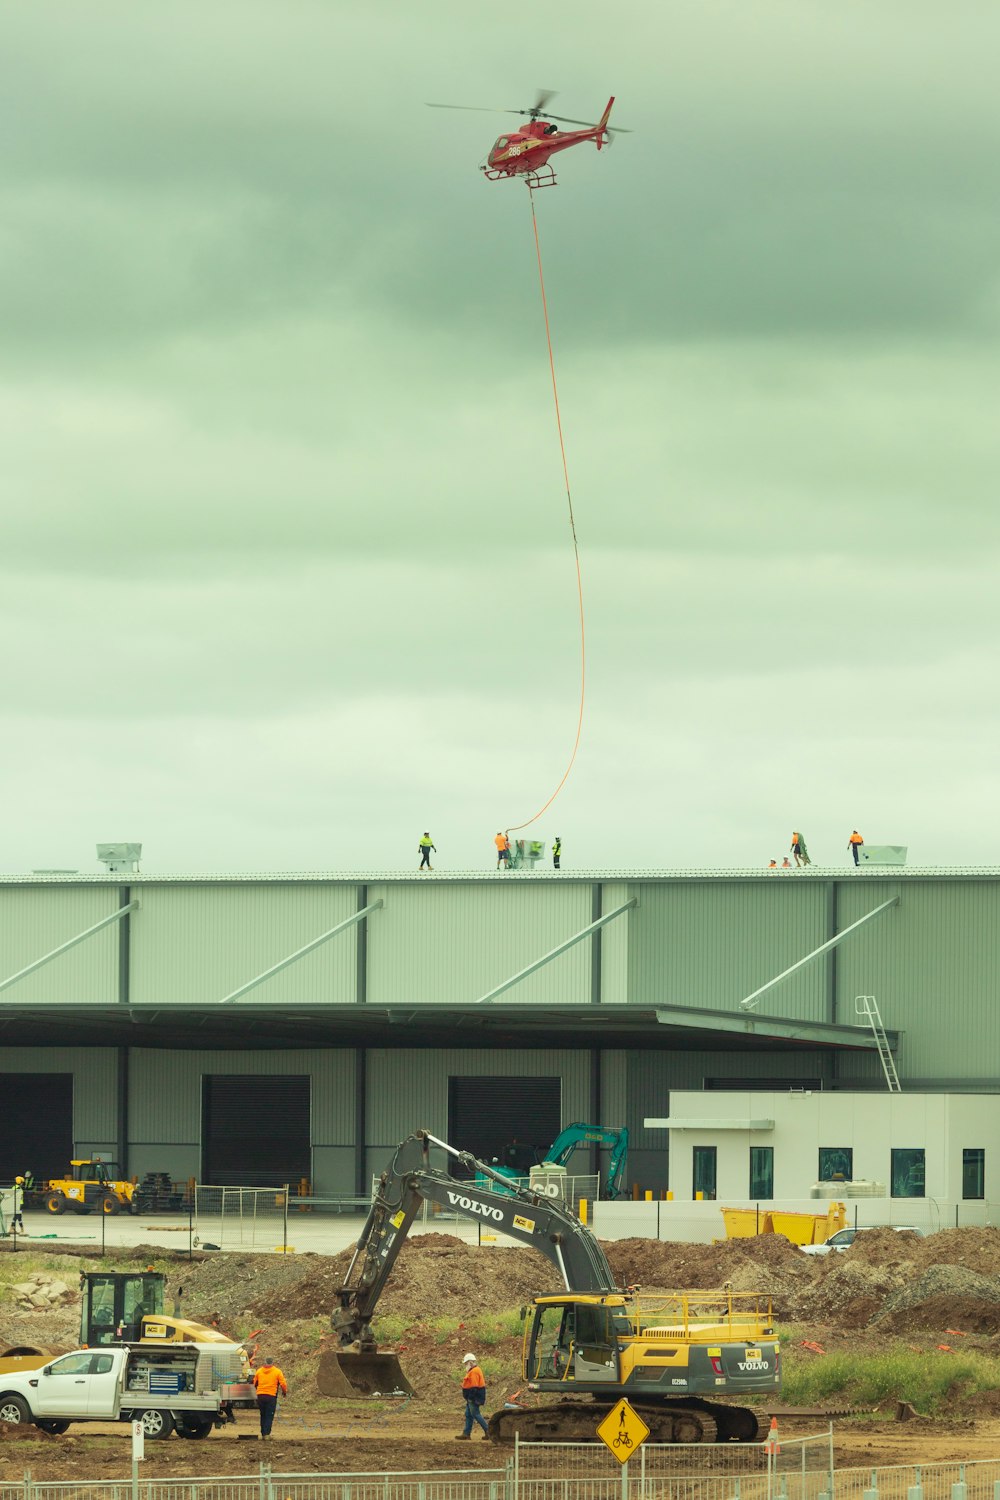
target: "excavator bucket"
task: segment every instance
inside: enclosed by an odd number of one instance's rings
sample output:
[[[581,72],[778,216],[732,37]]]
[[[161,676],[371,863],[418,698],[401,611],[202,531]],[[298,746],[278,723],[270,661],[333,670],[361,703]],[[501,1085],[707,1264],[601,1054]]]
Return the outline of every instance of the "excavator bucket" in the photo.
[[[337,1398],[349,1398],[361,1396],[412,1396],[416,1394],[403,1373],[398,1356],[390,1353],[362,1353],[339,1350],[326,1350],[321,1355],[317,1377],[318,1389],[321,1395]]]

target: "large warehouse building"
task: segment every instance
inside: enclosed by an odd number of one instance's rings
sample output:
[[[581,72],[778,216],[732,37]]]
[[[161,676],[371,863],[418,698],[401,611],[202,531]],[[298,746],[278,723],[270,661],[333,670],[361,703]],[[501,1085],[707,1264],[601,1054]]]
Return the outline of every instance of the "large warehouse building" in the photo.
[[[673,1093],[882,1091],[888,1088],[877,1028],[857,1012],[857,996],[875,996],[903,1093],[994,1094],[998,1088],[1000,870],[809,870],[798,872],[631,872],[160,877],[148,873],[42,874],[0,879],[0,1087],[4,1103],[0,1182],[29,1167],[39,1176],[62,1174],[70,1157],[97,1152],[118,1161],[126,1173],[248,1185],[308,1181],[317,1195],[362,1194],[396,1142],[421,1126],[483,1156],[496,1156],[514,1140],[544,1147],[572,1120],[630,1128],[629,1180],[642,1189],[693,1197],[692,1170],[671,1171],[669,1131],[643,1122],[670,1119]]]

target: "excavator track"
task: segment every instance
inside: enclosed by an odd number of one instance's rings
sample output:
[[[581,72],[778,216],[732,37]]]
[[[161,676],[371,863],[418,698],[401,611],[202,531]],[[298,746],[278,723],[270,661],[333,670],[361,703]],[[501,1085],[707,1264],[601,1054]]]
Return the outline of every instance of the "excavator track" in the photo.
[[[737,1437],[737,1429],[753,1427],[754,1437],[757,1430],[756,1416],[745,1409],[694,1400],[689,1403],[650,1403],[632,1400],[630,1404],[650,1430],[650,1440],[657,1443],[710,1444],[720,1441],[752,1441],[752,1437]],[[596,1428],[613,1404],[585,1401],[562,1401],[532,1408],[504,1407],[489,1418],[489,1438],[496,1442],[513,1442],[516,1433],[522,1441],[597,1441]]]

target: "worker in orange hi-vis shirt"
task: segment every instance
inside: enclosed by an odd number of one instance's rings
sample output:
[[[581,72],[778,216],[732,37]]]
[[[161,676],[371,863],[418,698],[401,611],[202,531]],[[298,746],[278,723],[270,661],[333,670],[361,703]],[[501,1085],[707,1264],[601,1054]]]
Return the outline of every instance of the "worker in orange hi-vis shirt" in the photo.
[[[849,839],[848,848],[853,856],[854,865],[858,867],[859,861],[859,851],[864,841],[858,830],[854,829]]]
[[[502,832],[498,831],[494,840],[498,855],[497,867],[509,868],[510,843],[506,834]]]
[[[488,1438],[488,1425],[481,1412],[486,1400],[486,1390],[484,1374],[474,1354],[469,1352],[463,1359],[464,1374],[462,1388],[466,1404],[464,1432],[458,1435],[458,1440],[470,1440],[473,1422],[477,1423],[483,1430],[484,1436]]]
[[[260,1438],[269,1438],[277,1406],[279,1389],[286,1397],[288,1393],[288,1385],[281,1369],[270,1362],[269,1358],[263,1357],[252,1376],[252,1382],[257,1392],[257,1404],[260,1415]]]

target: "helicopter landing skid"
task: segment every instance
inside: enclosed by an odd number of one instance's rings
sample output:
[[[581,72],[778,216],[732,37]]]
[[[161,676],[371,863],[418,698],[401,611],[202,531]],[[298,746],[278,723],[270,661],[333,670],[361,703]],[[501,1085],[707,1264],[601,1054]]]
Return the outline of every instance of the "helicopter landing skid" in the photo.
[[[557,186],[557,180],[554,170],[551,166],[546,166],[525,175],[525,180],[529,190],[533,192],[538,189]]]

